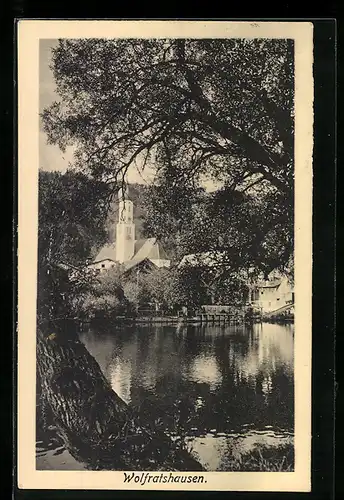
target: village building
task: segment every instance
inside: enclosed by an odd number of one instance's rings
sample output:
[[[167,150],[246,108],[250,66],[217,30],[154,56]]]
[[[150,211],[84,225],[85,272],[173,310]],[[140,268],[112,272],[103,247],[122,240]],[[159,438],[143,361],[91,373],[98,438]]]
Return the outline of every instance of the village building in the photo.
[[[94,269],[101,273],[118,264],[122,266],[124,275],[133,272],[137,273],[143,271],[145,272],[159,268],[170,268],[171,262],[157,238],[135,239],[134,205],[127,192],[120,190],[118,196],[118,219],[116,224],[115,241],[105,244],[98,252],[92,263],[88,265],[88,269]],[[249,285],[250,291],[247,302],[264,314],[288,311],[294,306],[294,290],[293,286],[288,278],[276,272],[272,272],[267,280],[258,281]],[[186,266],[204,266],[212,268],[226,264],[226,252],[204,252],[202,253],[185,255],[178,264],[179,268]]]
[[[96,270],[101,273],[118,264],[123,265],[123,272],[156,269],[154,268],[170,267],[170,260],[161,245],[156,238],[140,239],[135,239],[134,205],[128,194],[128,188],[126,191],[120,190],[118,194],[118,220],[116,226],[116,236],[115,241],[104,245],[99,251],[93,261],[88,267]]]
[[[263,314],[292,312],[294,304],[294,286],[288,278],[277,271],[273,271],[269,276],[267,280],[259,280],[253,284],[249,284],[250,293],[247,302]],[[225,265],[227,256],[225,252],[204,252],[199,254],[193,254],[185,255],[179,263],[179,267],[188,266],[204,266],[212,268]],[[223,306],[209,305],[206,307],[214,309]]]
[[[251,289],[251,301],[252,305],[259,308],[263,314],[281,312],[289,310],[294,306],[294,288],[289,279],[285,276],[279,276],[275,274],[275,276],[271,276],[269,280],[257,282]]]

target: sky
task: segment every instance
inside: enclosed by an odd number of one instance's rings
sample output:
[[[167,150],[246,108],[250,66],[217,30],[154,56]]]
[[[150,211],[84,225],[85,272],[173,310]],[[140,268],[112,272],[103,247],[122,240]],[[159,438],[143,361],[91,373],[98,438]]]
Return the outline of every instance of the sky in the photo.
[[[51,48],[57,45],[57,41],[49,40],[40,40],[40,57],[39,80],[39,112],[41,113],[45,107],[53,103],[57,98],[55,91],[55,85],[52,72],[49,67],[51,56]],[[72,156],[70,150],[65,156],[57,146],[49,145],[47,143],[47,138],[42,128],[42,124],[40,121],[39,146],[39,158],[40,168],[44,170],[52,170],[65,171]]]
[[[59,99],[56,89],[53,74],[50,68],[51,58],[51,50],[58,45],[58,40],[41,39],[40,44],[39,98],[39,112]],[[65,172],[70,162],[73,162],[73,152],[72,148],[67,149],[65,153],[60,150],[58,146],[48,144],[46,135],[40,121],[39,148],[39,157],[40,169],[48,171],[58,171]],[[147,184],[151,182],[152,178],[152,170],[148,168],[143,172],[139,171],[133,166],[128,172],[128,182],[133,183]]]
[[[58,40],[40,39],[39,74],[39,112],[59,99],[56,88],[52,71],[50,68],[51,61],[52,49],[57,46]],[[55,145],[51,145],[47,143],[47,138],[40,121],[39,148],[39,157],[40,169],[48,171],[58,171],[65,172],[68,166],[73,160],[73,152],[72,148],[67,149],[64,153]],[[144,172],[132,166],[128,172],[127,181],[131,183],[148,184],[152,182],[153,176],[153,172],[152,168],[146,167]],[[208,180],[203,182],[204,187],[210,192],[218,187]]]

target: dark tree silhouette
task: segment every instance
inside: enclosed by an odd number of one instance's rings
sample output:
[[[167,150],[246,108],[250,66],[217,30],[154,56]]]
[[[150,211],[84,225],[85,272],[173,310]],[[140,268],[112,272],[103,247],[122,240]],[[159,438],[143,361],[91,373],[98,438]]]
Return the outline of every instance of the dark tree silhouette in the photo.
[[[266,181],[289,197],[293,189],[293,41],[269,39],[242,40],[114,40],[82,39],[77,40],[60,40],[58,47],[54,49],[52,66],[60,100],[43,112],[43,122],[50,141],[64,148],[69,144],[76,146],[76,164],[94,174],[114,178],[121,178],[132,163],[140,158],[144,164],[153,159],[154,165],[177,184],[196,181],[199,175],[206,172],[236,184]]]

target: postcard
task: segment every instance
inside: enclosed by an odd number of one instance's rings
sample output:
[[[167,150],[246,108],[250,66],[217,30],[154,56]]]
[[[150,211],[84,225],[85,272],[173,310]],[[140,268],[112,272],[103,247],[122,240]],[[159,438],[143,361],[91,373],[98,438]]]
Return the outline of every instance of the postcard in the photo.
[[[18,488],[29,489],[287,491],[311,491],[311,360],[313,79],[313,26],[311,22],[19,20],[18,33]]]

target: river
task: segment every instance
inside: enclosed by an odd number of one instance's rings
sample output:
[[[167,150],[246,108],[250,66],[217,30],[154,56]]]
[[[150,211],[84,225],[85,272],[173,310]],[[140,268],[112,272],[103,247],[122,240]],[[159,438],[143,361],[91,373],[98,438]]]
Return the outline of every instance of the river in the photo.
[[[252,325],[229,326],[211,325],[196,326],[186,325],[173,326],[141,325],[118,327],[109,327],[103,331],[90,330],[81,334],[81,340],[97,361],[113,388],[123,400],[144,412],[161,425],[175,438],[182,436],[191,452],[209,471],[233,470],[233,459],[237,467],[241,457],[261,447],[272,449],[292,445],[294,426],[294,381],[293,377],[294,325],[286,325],[263,323]],[[59,443],[52,438],[48,444],[46,438],[37,442],[37,469],[84,469],[83,464],[77,463]]]

